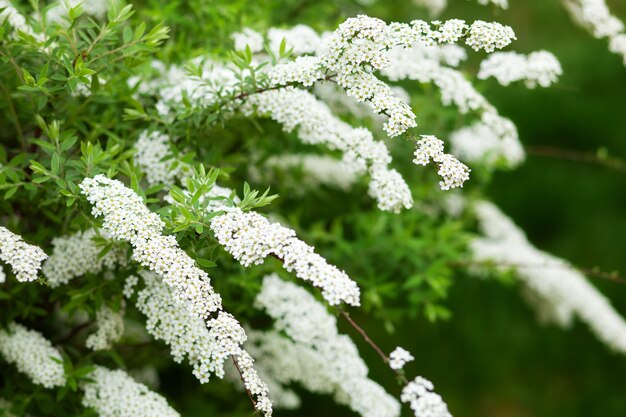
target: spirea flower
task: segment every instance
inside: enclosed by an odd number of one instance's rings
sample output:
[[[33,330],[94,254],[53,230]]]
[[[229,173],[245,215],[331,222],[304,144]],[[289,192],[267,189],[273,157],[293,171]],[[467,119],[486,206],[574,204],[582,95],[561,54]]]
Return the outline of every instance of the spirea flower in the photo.
[[[624,23],[614,15],[610,11],[605,0],[564,0],[564,4],[572,16],[575,22],[587,29],[597,39],[606,38],[609,40],[609,50],[614,53],[621,55],[626,67],[626,36]]]
[[[85,382],[81,386],[84,392],[82,402],[83,406],[94,409],[100,417],[180,417],[179,413],[173,409],[163,397],[156,393],[151,391],[144,385],[137,382],[122,370],[111,370],[97,365],[89,375],[92,382]]]
[[[484,5],[492,4],[503,9],[508,9],[508,0],[477,0],[479,4]]]
[[[271,223],[258,213],[250,212],[246,213],[238,208],[226,209],[226,214],[215,217],[211,222],[210,226],[220,244],[237,260],[244,266],[262,263],[266,257],[272,255],[281,260],[285,269],[290,272],[294,272],[297,277],[321,289],[324,297],[331,305],[337,305],[343,302],[352,305],[359,305],[360,290],[354,281],[349,278],[346,273],[331,265],[322,257],[314,252],[313,248],[297,238],[294,231],[276,223]]]
[[[570,324],[576,316],[586,323],[599,339],[611,348],[621,353],[626,353],[626,322],[603,295],[587,281],[584,275],[571,266],[568,262],[541,251],[534,247],[527,239],[523,232],[503,213],[492,203],[481,201],[476,204],[475,209],[479,224],[484,236],[474,239],[470,245],[474,259],[478,261],[494,261],[499,269],[514,269],[528,290],[532,293],[542,319],[566,326]]]
[[[407,363],[415,359],[410,352],[398,346],[389,355],[389,364],[392,370],[401,370],[405,365]]]
[[[433,392],[434,386],[429,380],[419,376],[410,382],[403,388],[401,396],[401,401],[408,404],[414,412],[415,417],[452,417],[446,405],[441,396]]]
[[[0,226],[0,260],[5,263],[11,266],[13,272],[17,280],[21,282],[28,282],[36,280],[38,272],[41,268],[41,264],[48,257],[41,248],[25,243],[21,237]]]
[[[335,317],[329,314],[324,306],[305,290],[292,283],[285,282],[275,275],[264,277],[262,291],[257,295],[256,305],[266,311],[275,321],[275,331],[266,333],[251,332],[252,341],[247,345],[252,353],[257,355],[258,368],[273,379],[274,384],[287,385],[292,382],[297,382],[310,391],[335,395],[337,401],[348,406],[364,417],[398,417],[400,412],[400,404],[379,385],[367,377],[368,370],[351,339],[338,333]],[[284,332],[288,337],[281,336],[279,332]]]
[[[488,112],[483,114],[483,120],[475,123],[470,126],[461,128],[450,135],[452,153],[463,161],[475,164],[482,164],[486,166],[493,166],[499,163],[503,163],[509,167],[515,167],[525,160],[525,153],[518,137],[517,130],[510,120],[502,117],[495,113]]]
[[[207,383],[212,375],[222,378],[224,374],[224,362],[233,356],[241,370],[245,385],[257,399],[258,409],[271,416],[271,402],[267,399],[268,389],[254,369],[252,359],[240,346],[246,339],[245,332],[239,323],[228,313],[220,312],[216,319],[211,319],[206,323],[200,318],[190,315],[186,307],[173,297],[170,290],[155,273],[143,271],[141,275],[146,286],[138,292],[136,307],[147,317],[146,329],[154,338],[164,341],[170,348],[173,359],[179,363],[186,359],[193,368],[193,373],[201,383]],[[137,277],[130,278],[133,284]]]
[[[16,323],[9,323],[7,330],[0,330],[0,353],[8,363],[14,364],[20,372],[28,376],[31,381],[46,388],[51,388],[64,386],[66,382],[62,356],[42,334]]]
[[[444,153],[444,142],[431,135],[421,135],[422,139],[418,140],[413,162],[418,165],[426,165],[432,161],[438,166],[438,174],[442,179],[440,186],[442,190],[447,190],[458,187],[462,187],[464,182],[468,180],[470,169],[451,155]]]
[[[103,217],[103,229],[116,239],[129,241],[133,247],[133,259],[163,277],[164,282],[172,288],[176,297],[185,303],[192,312],[202,318],[207,318],[209,314],[221,308],[221,298],[212,288],[208,274],[196,266],[194,260],[179,247],[174,236],[162,236],[164,224],[157,214],[151,212],[136,193],[123,185],[120,181],[110,179],[102,175],[91,178],[85,178],[79,188],[93,206],[92,213],[95,217]]]
[[[298,137],[306,144],[324,144],[332,149],[336,149],[344,153],[344,159],[355,173],[369,172],[373,177],[375,172],[378,177],[384,176],[383,170],[392,172],[387,166],[392,160],[384,143],[375,141],[371,132],[363,128],[354,128],[333,115],[328,107],[308,92],[289,87],[284,89],[269,91],[249,97],[244,106],[244,112],[272,118],[283,126],[288,133],[298,127]],[[369,194],[377,200],[380,209],[398,212],[403,208],[413,206],[408,185],[399,175],[389,174],[394,177],[393,189],[380,189],[380,182],[370,185]],[[396,200],[389,200],[390,196],[396,196]]]
[[[240,32],[232,33],[231,37],[233,40],[235,49],[239,51],[244,51],[248,48],[254,53],[259,52],[263,50],[263,42],[264,44],[263,36],[259,33],[250,28],[245,28]]]
[[[481,62],[478,78],[483,80],[493,76],[500,84],[506,86],[513,82],[519,81],[523,81],[529,89],[538,86],[547,87],[556,82],[562,73],[561,65],[554,55],[546,51],[537,51],[527,55],[521,54],[514,52],[501,52],[492,54],[487,58]]]
[[[116,242],[111,242],[111,247],[105,254],[100,256],[104,248],[96,244],[93,239],[99,235],[106,239],[110,237],[106,232],[91,229],[66,236],[57,237],[52,240],[53,250],[49,258],[44,262],[42,270],[49,286],[54,288],[67,283],[71,280],[87,273],[98,273],[104,270],[109,270],[119,265],[124,267],[127,263],[126,248]]]
[[[101,350],[110,349],[114,342],[119,341],[123,334],[124,330],[124,322],[122,312],[115,312],[105,305],[103,305],[96,313],[96,323],[97,331],[88,336],[85,343],[86,347],[94,351]]]
[[[147,183],[151,186],[158,184],[173,185],[176,179],[181,177],[184,172],[185,164],[178,163],[174,166],[173,156],[169,146],[170,140],[169,136],[159,131],[148,132],[143,130],[135,144],[136,153],[134,159],[145,175]]]

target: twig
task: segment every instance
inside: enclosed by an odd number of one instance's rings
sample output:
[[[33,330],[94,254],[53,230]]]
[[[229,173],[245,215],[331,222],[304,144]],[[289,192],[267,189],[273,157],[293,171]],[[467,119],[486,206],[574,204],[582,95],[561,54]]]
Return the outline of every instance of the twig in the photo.
[[[601,166],[621,172],[626,174],[626,162],[619,159],[606,156],[602,156],[591,152],[585,152],[548,146],[533,146],[525,148],[528,154],[533,155],[555,158],[563,159],[578,162],[583,162]]]
[[[378,354],[381,358],[385,364],[389,364],[390,359],[382,350],[369,336],[364,329],[357,324],[345,310],[339,308],[339,313],[363,338]],[[405,385],[409,383],[406,377],[402,371],[390,368],[396,375],[399,380]]]
[[[251,393],[246,386],[242,372],[238,365],[234,355],[230,354],[231,358],[234,365],[238,372],[243,385],[246,392],[253,406],[255,415],[260,416],[260,414],[257,408],[256,409],[257,405]]]
[[[54,345],[60,345],[70,340],[74,337],[80,332],[87,327],[92,324],[92,321],[88,321],[78,325],[71,329],[69,333],[53,342]]]
[[[599,278],[615,282],[626,286],[626,278],[621,276],[616,272],[608,273],[595,268],[587,268],[565,263],[541,263],[531,264],[525,263],[503,262],[488,260],[482,261],[454,261],[449,263],[450,266],[455,267],[484,266],[482,267],[496,266],[514,268],[533,268],[540,269],[544,268],[559,269],[573,269],[582,273],[590,277]]]

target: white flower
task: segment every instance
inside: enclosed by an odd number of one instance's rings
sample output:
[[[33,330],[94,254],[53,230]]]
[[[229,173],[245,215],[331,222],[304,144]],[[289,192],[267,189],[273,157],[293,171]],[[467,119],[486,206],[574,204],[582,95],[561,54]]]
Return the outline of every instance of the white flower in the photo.
[[[263,42],[264,44],[263,36],[259,33],[249,28],[244,28],[241,32],[233,33],[231,36],[234,42],[235,49],[239,51],[243,51],[247,49],[245,48],[250,48],[251,52],[255,53],[263,50]]]
[[[194,260],[179,247],[174,236],[161,235],[164,224],[157,214],[150,212],[138,195],[118,181],[110,179],[102,175],[92,178],[86,178],[79,186],[82,192],[93,206],[92,215],[104,218],[103,227],[114,239],[129,241],[133,247],[133,259],[162,276],[165,283],[172,288],[176,297],[185,303],[192,312],[202,318],[207,318],[209,314],[221,308],[221,298],[212,288],[208,274],[196,266]]]
[[[322,295],[332,305],[337,305],[343,302],[352,305],[359,305],[360,291],[356,283],[349,278],[346,273],[331,265],[322,257],[314,252],[313,248],[297,238],[294,231],[275,223],[271,223],[261,215],[253,212],[245,213],[238,208],[226,209],[226,214],[215,217],[211,222],[210,226],[220,244],[236,259],[244,266],[262,263],[266,257],[272,255],[281,260],[285,269],[290,272],[294,272],[297,277],[310,283],[314,286],[322,289]]]
[[[33,383],[48,388],[60,387],[65,385],[66,381],[63,364],[63,359],[58,350],[53,347],[51,343],[38,332],[28,329],[18,323],[10,323],[7,330],[0,330],[0,353],[8,363],[14,364],[19,371],[27,375]]]
[[[419,376],[410,382],[403,388],[401,396],[401,401],[409,404],[414,413],[415,417],[452,417],[440,395],[433,392],[434,387],[431,381]]]
[[[469,178],[470,169],[465,165],[457,160],[454,156],[444,153],[444,142],[431,135],[421,135],[422,139],[418,140],[413,162],[418,165],[426,165],[432,161],[438,166],[438,174],[442,179],[439,184],[442,190],[448,190],[452,188],[461,187]]]
[[[389,360],[390,358],[389,364],[392,370],[401,370],[405,364],[415,359],[410,352],[398,346],[389,355]]]
[[[136,153],[134,157],[135,162],[146,176],[147,183],[151,186],[158,184],[173,185],[177,178],[182,178],[190,169],[179,161],[175,167],[172,153],[169,144],[170,140],[169,136],[161,132],[156,131],[150,132],[143,130],[135,144]]]
[[[292,382],[296,382],[312,392],[334,394],[337,401],[348,406],[363,417],[397,417],[400,413],[400,406],[396,399],[386,393],[382,387],[367,377],[368,369],[351,339],[338,333],[335,317],[328,313],[325,307],[304,289],[282,280],[275,275],[264,277],[262,289],[256,299],[256,305],[266,311],[275,321],[275,331],[266,332],[250,331],[250,341],[247,345],[248,350],[256,357],[259,371],[270,378],[273,386],[281,387],[286,401],[294,401],[293,393],[283,388]],[[287,337],[281,336],[282,331]]]
[[[170,407],[165,398],[156,393],[149,390],[146,386],[135,381],[122,370],[111,370],[97,365],[94,370],[87,376],[94,381],[81,384],[84,394],[82,401],[83,406],[93,408],[100,417],[180,417],[180,414]]]
[[[25,243],[21,237],[0,226],[0,260],[11,266],[17,280],[21,282],[27,282],[36,280],[38,272],[41,268],[41,264],[48,257],[41,248]]]
[[[114,342],[119,341],[123,334],[124,330],[124,323],[122,313],[113,311],[104,304],[96,313],[96,324],[97,328],[96,332],[88,336],[85,343],[86,347],[92,350],[101,350],[110,349]]]
[[[305,175],[304,181],[298,184],[313,187],[323,185],[338,188],[347,191],[356,183],[358,179],[357,172],[354,172],[353,165],[341,160],[326,156],[310,154],[284,154],[272,156],[266,160],[265,166],[275,169],[286,170],[284,169],[300,168]]]
[[[513,268],[526,287],[534,296],[541,318],[565,326],[571,323],[576,316],[586,323],[601,341],[613,349],[621,353],[626,353],[626,322],[615,310],[606,298],[585,279],[584,275],[570,266],[568,262],[541,251],[534,247],[526,238],[523,232],[503,213],[492,203],[481,201],[475,207],[477,217],[484,236],[474,239],[470,245],[474,259],[478,261],[493,261],[497,264],[502,264],[497,268],[505,270]]]
[[[508,0],[478,0],[478,3],[482,5],[487,5],[491,3],[492,4],[503,9],[508,9]]]
[[[527,55],[519,54],[515,52],[501,52],[492,54],[486,59],[481,62],[478,78],[485,79],[492,77],[496,78],[499,83],[506,86],[515,81],[523,81],[529,89],[538,86],[547,87],[556,82],[562,73],[561,65],[555,56],[549,52],[545,51],[538,51]]]
[[[127,265],[126,248],[116,242],[111,242],[111,248],[105,255],[99,256],[104,248],[97,245],[92,239],[99,235],[106,239],[110,238],[107,233],[90,229],[84,232],[78,232],[72,235],[57,237],[52,240],[53,250],[51,256],[44,262],[42,270],[49,286],[54,288],[67,283],[74,278],[81,276],[87,273],[99,273],[105,269],[109,270],[118,265],[123,266]]]

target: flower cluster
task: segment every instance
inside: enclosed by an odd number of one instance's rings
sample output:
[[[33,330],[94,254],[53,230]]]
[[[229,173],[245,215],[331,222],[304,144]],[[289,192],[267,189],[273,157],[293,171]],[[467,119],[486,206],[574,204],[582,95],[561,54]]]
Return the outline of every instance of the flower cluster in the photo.
[[[268,391],[267,387],[254,370],[251,357],[239,346],[247,339],[243,329],[231,315],[220,311],[217,319],[212,319],[207,323],[197,317],[190,315],[186,308],[172,296],[170,289],[162,283],[160,278],[152,272],[143,271],[140,273],[146,286],[138,292],[136,306],[147,318],[146,329],[154,338],[164,341],[170,348],[173,359],[180,364],[185,357],[193,368],[193,373],[201,383],[207,383],[212,373],[221,379],[224,375],[224,362],[232,355],[241,370],[245,385],[253,395],[257,396],[257,408],[271,416],[271,404],[267,396]],[[137,277],[132,276],[127,279],[130,289],[136,285]]]
[[[326,393],[333,393],[339,402],[345,404],[364,417],[398,417],[400,412],[399,403],[380,386],[367,377],[368,370],[350,337],[338,334],[335,317],[328,313],[323,305],[305,290],[292,283],[285,282],[275,275],[271,275],[264,278],[262,289],[256,299],[256,305],[266,311],[275,321],[275,331],[263,334],[251,332],[254,338],[248,348],[252,353],[257,355],[258,367],[273,378],[274,384],[286,385],[292,382],[297,382],[313,392]],[[287,337],[281,336],[280,332],[284,332]]]
[[[523,232],[503,213],[492,203],[484,201],[477,203],[475,207],[477,217],[484,236],[474,239],[471,244],[473,256],[477,261],[494,261],[499,268],[505,270],[513,268],[526,287],[534,295],[540,309],[539,313],[542,319],[552,321],[564,326],[569,325],[575,316],[586,322],[599,339],[613,349],[626,354],[626,321],[616,312],[607,299],[590,284],[582,274],[563,260],[536,249],[526,238]]]
[[[48,388],[65,386],[66,380],[62,356],[42,334],[16,323],[10,323],[7,330],[0,330],[0,353],[6,361],[15,365],[19,371],[27,375],[33,383]]]
[[[180,417],[179,413],[172,408],[163,397],[149,390],[146,386],[135,381],[122,370],[111,370],[97,365],[89,375],[92,382],[83,383],[81,387],[84,392],[82,403],[85,407],[93,408],[100,417]]]
[[[545,51],[537,51],[526,55],[513,52],[501,52],[492,54],[486,59],[481,62],[478,78],[483,80],[493,76],[500,84],[506,86],[513,82],[519,81],[523,81],[528,88],[534,88],[538,85],[542,87],[547,87],[556,82],[562,73],[562,68],[557,58],[549,52]]]
[[[409,404],[414,413],[415,417],[452,417],[446,405],[441,396],[433,392],[434,386],[431,381],[419,376],[410,382],[403,388],[401,396],[401,401]]]
[[[462,135],[453,134],[453,150],[454,154],[469,162],[478,161],[492,163],[497,160],[503,160],[509,166],[518,165],[524,158],[524,152],[519,140],[517,130],[511,121],[499,115],[497,111],[472,85],[460,71],[444,65],[456,66],[464,56],[452,50],[444,53],[421,46],[417,46],[409,49],[395,49],[390,56],[391,66],[382,73],[392,80],[413,79],[423,83],[432,82],[437,86],[441,93],[441,100],[444,105],[454,104],[458,107],[461,113],[477,112],[481,114],[481,120],[470,127],[462,129]],[[460,139],[470,138],[466,141]]]
[[[416,5],[424,8],[428,11],[429,15],[434,17],[440,15],[443,10],[447,7],[447,0],[413,0],[412,3]]]
[[[123,185],[120,181],[110,179],[102,175],[86,179],[80,184],[80,189],[93,206],[92,213],[95,217],[104,217],[103,228],[115,239],[129,241],[133,247],[133,258],[142,265],[162,276],[165,283],[173,289],[175,296],[186,304],[191,312],[205,319],[213,312],[221,309],[221,298],[212,288],[208,274],[196,266],[194,260],[179,247],[174,236],[161,235],[164,224],[157,214],[151,212],[136,193]]]
[[[57,237],[52,240],[53,250],[49,258],[44,262],[42,271],[49,286],[53,288],[66,284],[72,279],[88,273],[98,273],[104,270],[113,269],[116,265],[125,266],[127,262],[126,248],[116,242],[111,242],[111,248],[102,256],[103,248],[97,245],[93,239],[98,236],[109,239],[107,232],[90,229],[83,232],[79,232],[66,236]]]
[[[606,0],[565,0],[564,4],[576,22],[585,27],[591,32],[593,36],[599,39],[604,38],[608,38],[609,42],[609,50],[614,53],[621,55],[626,66],[626,36],[624,23],[611,13],[605,1]]]
[[[432,161],[438,165],[438,174],[442,179],[439,184],[442,190],[448,190],[451,188],[462,187],[464,182],[468,180],[470,169],[465,165],[457,160],[454,156],[444,153],[444,142],[431,135],[422,135],[422,139],[418,140],[415,155],[414,163],[420,165],[426,165]]]
[[[389,355],[389,364],[392,370],[401,370],[405,365],[407,363],[415,359],[410,352],[398,346]]]
[[[383,177],[385,172],[397,181],[387,184],[394,186],[393,190],[381,188],[375,184],[370,186],[370,195],[377,200],[380,209],[388,211],[398,212],[403,208],[411,208],[412,198],[407,184],[396,171],[388,168],[391,158],[384,143],[375,141],[371,132],[363,128],[354,128],[333,115],[328,107],[306,91],[289,87],[284,89],[269,91],[251,96],[247,100],[243,110],[248,114],[256,114],[270,117],[283,125],[284,130],[289,132],[299,126],[298,136],[306,144],[325,144],[332,149],[343,151],[344,159],[355,173],[367,172]]]
[[[189,168],[179,163],[174,164],[174,160],[171,160],[172,155],[169,145],[170,139],[168,135],[158,131],[149,132],[143,130],[135,144],[136,153],[134,159],[145,175],[147,183],[151,186],[158,184],[172,185],[178,177],[180,179]],[[169,156],[170,160],[167,160]]]
[[[210,226],[220,244],[237,260],[244,266],[262,263],[266,257],[271,255],[276,257],[282,261],[285,269],[290,272],[294,272],[297,277],[321,289],[324,297],[331,305],[337,305],[343,302],[352,305],[359,305],[360,292],[358,286],[342,271],[330,264],[322,257],[314,252],[314,248],[308,245],[297,238],[294,231],[277,223],[271,223],[258,213],[250,212],[246,213],[238,208],[227,209],[225,214],[215,217],[211,222]]]
[[[115,312],[108,307],[104,305],[96,312],[96,324],[97,328],[96,332],[88,336],[85,343],[86,347],[95,351],[100,350],[110,349],[113,343],[119,341],[123,334],[124,330],[124,322],[122,312]]]
[[[36,280],[38,272],[41,268],[41,264],[48,257],[41,248],[25,243],[21,237],[0,226],[0,260],[11,266],[17,280],[21,282],[28,282]]]
[[[46,9],[46,19],[48,23],[55,22],[62,22],[63,18],[67,17],[68,13],[68,7],[72,8],[80,4],[84,13],[99,19],[105,17],[114,0],[92,0],[88,1],[72,0],[65,0],[58,2],[51,7]]]
[[[502,117],[495,113],[488,112],[483,114],[482,120],[453,132],[450,137],[452,153],[460,159],[466,162],[483,164],[487,166],[493,166],[500,162],[509,167],[519,165],[525,158],[524,150],[518,138],[517,130],[510,120]]]

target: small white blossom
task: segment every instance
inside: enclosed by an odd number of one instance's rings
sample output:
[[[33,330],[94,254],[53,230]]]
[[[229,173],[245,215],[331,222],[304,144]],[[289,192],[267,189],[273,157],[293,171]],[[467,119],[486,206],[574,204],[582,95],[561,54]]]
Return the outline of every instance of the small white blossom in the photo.
[[[389,364],[392,370],[401,370],[405,365],[407,363],[415,359],[410,352],[398,346],[389,355],[389,360],[390,358]]]
[[[401,396],[401,401],[408,404],[414,412],[415,417],[452,417],[446,405],[441,396],[433,392],[434,386],[429,380],[419,376],[410,382],[403,388]]]
[[[210,226],[220,244],[236,259],[244,266],[262,263],[266,257],[273,255],[282,261],[285,269],[290,272],[294,272],[297,277],[321,289],[324,297],[331,305],[337,305],[343,302],[352,305],[359,305],[360,291],[356,283],[349,278],[345,272],[330,264],[322,257],[314,252],[313,248],[297,238],[294,231],[276,223],[271,223],[258,213],[251,212],[245,213],[239,208],[227,209],[225,214],[215,217],[211,222]]]
[[[496,78],[499,83],[506,86],[513,82],[519,81],[523,81],[529,89],[538,86],[547,87],[556,82],[562,73],[561,65],[555,56],[549,52],[545,51],[538,51],[527,55],[519,54],[515,52],[501,52],[492,54],[486,59],[481,62],[478,78],[485,79],[492,77]]]
[[[63,364],[63,359],[59,351],[53,347],[51,343],[38,332],[27,328],[17,323],[10,323],[7,330],[0,330],[0,353],[8,363],[14,364],[18,370],[28,376],[33,383],[48,388],[60,387],[65,385],[66,381]]]
[[[590,284],[584,276],[566,261],[539,250],[532,245],[521,230],[503,213],[493,203],[482,201],[476,204],[475,209],[479,224],[484,236],[474,239],[471,244],[473,258],[478,261],[492,261],[500,265],[499,269],[507,270],[513,268],[528,290],[532,293],[541,318],[565,326],[570,325],[576,316],[586,323],[599,339],[612,349],[621,353],[626,353],[626,322],[612,306],[605,296]]]
[[[477,0],[479,4],[484,5],[492,4],[503,9],[508,9],[509,3],[508,5],[508,0]]]
[[[156,393],[151,391],[144,385],[137,382],[122,370],[111,370],[97,365],[94,370],[88,376],[94,382],[85,382],[81,386],[84,392],[82,402],[83,406],[94,409],[100,417],[180,417],[179,413],[170,407],[166,399]]]
[[[13,272],[17,280],[21,282],[28,282],[36,280],[38,272],[41,268],[41,264],[48,257],[41,248],[25,243],[21,237],[0,226],[0,260],[5,263],[11,266]]]
[[[418,140],[413,162],[418,165],[426,165],[432,161],[438,166],[438,174],[442,179],[440,186],[442,190],[448,190],[452,188],[461,187],[469,178],[470,169],[451,155],[444,153],[444,142],[431,135],[421,135],[422,139]]]
[[[194,260],[179,247],[174,236],[162,236],[164,224],[157,214],[151,212],[136,193],[123,185],[120,181],[110,179],[102,175],[91,178],[86,178],[79,186],[82,192],[93,206],[92,213],[95,217],[104,217],[103,228],[115,239],[129,241],[133,247],[133,259],[162,276],[165,283],[172,288],[176,297],[185,303],[192,312],[202,318],[207,318],[209,314],[221,308],[221,298],[212,288],[208,274],[196,266]]]
[[[98,273],[104,270],[110,270],[119,265],[124,267],[127,263],[126,248],[116,242],[111,242],[111,249],[105,254],[100,257],[103,247],[97,246],[93,239],[100,234],[105,239],[110,238],[107,233],[90,229],[84,232],[78,232],[72,235],[56,237],[52,240],[53,250],[51,256],[44,262],[42,270],[49,286],[54,288],[67,283],[71,280],[87,273]]]
[[[246,346],[256,358],[259,371],[269,376],[273,386],[282,387],[285,400],[294,403],[293,393],[283,387],[295,381],[311,392],[334,394],[337,401],[348,406],[363,417],[397,417],[400,413],[400,406],[397,400],[391,396],[379,385],[367,377],[368,369],[351,339],[338,333],[335,317],[327,312],[326,308],[305,290],[292,283],[285,282],[275,275],[264,277],[262,291],[257,295],[256,305],[266,311],[275,321],[275,331],[265,332],[249,331],[251,340]],[[282,331],[287,337],[281,336]]]
[[[262,51],[264,42],[263,36],[259,33],[250,28],[244,28],[241,32],[233,33],[231,36],[234,42],[235,49],[239,51],[243,51],[248,48],[254,53]]]
[[[85,343],[86,347],[94,351],[101,350],[110,349],[114,342],[119,341],[123,334],[124,330],[124,326],[123,315],[119,312],[115,312],[105,305],[103,305],[96,313],[96,324],[97,328],[96,332],[88,336]]]
[[[156,131],[150,132],[143,130],[135,144],[136,153],[134,157],[136,163],[141,169],[146,176],[147,183],[151,186],[158,184],[173,185],[176,178],[182,178],[190,169],[179,161],[175,167],[172,153],[169,144],[170,140],[169,136],[161,132]]]

